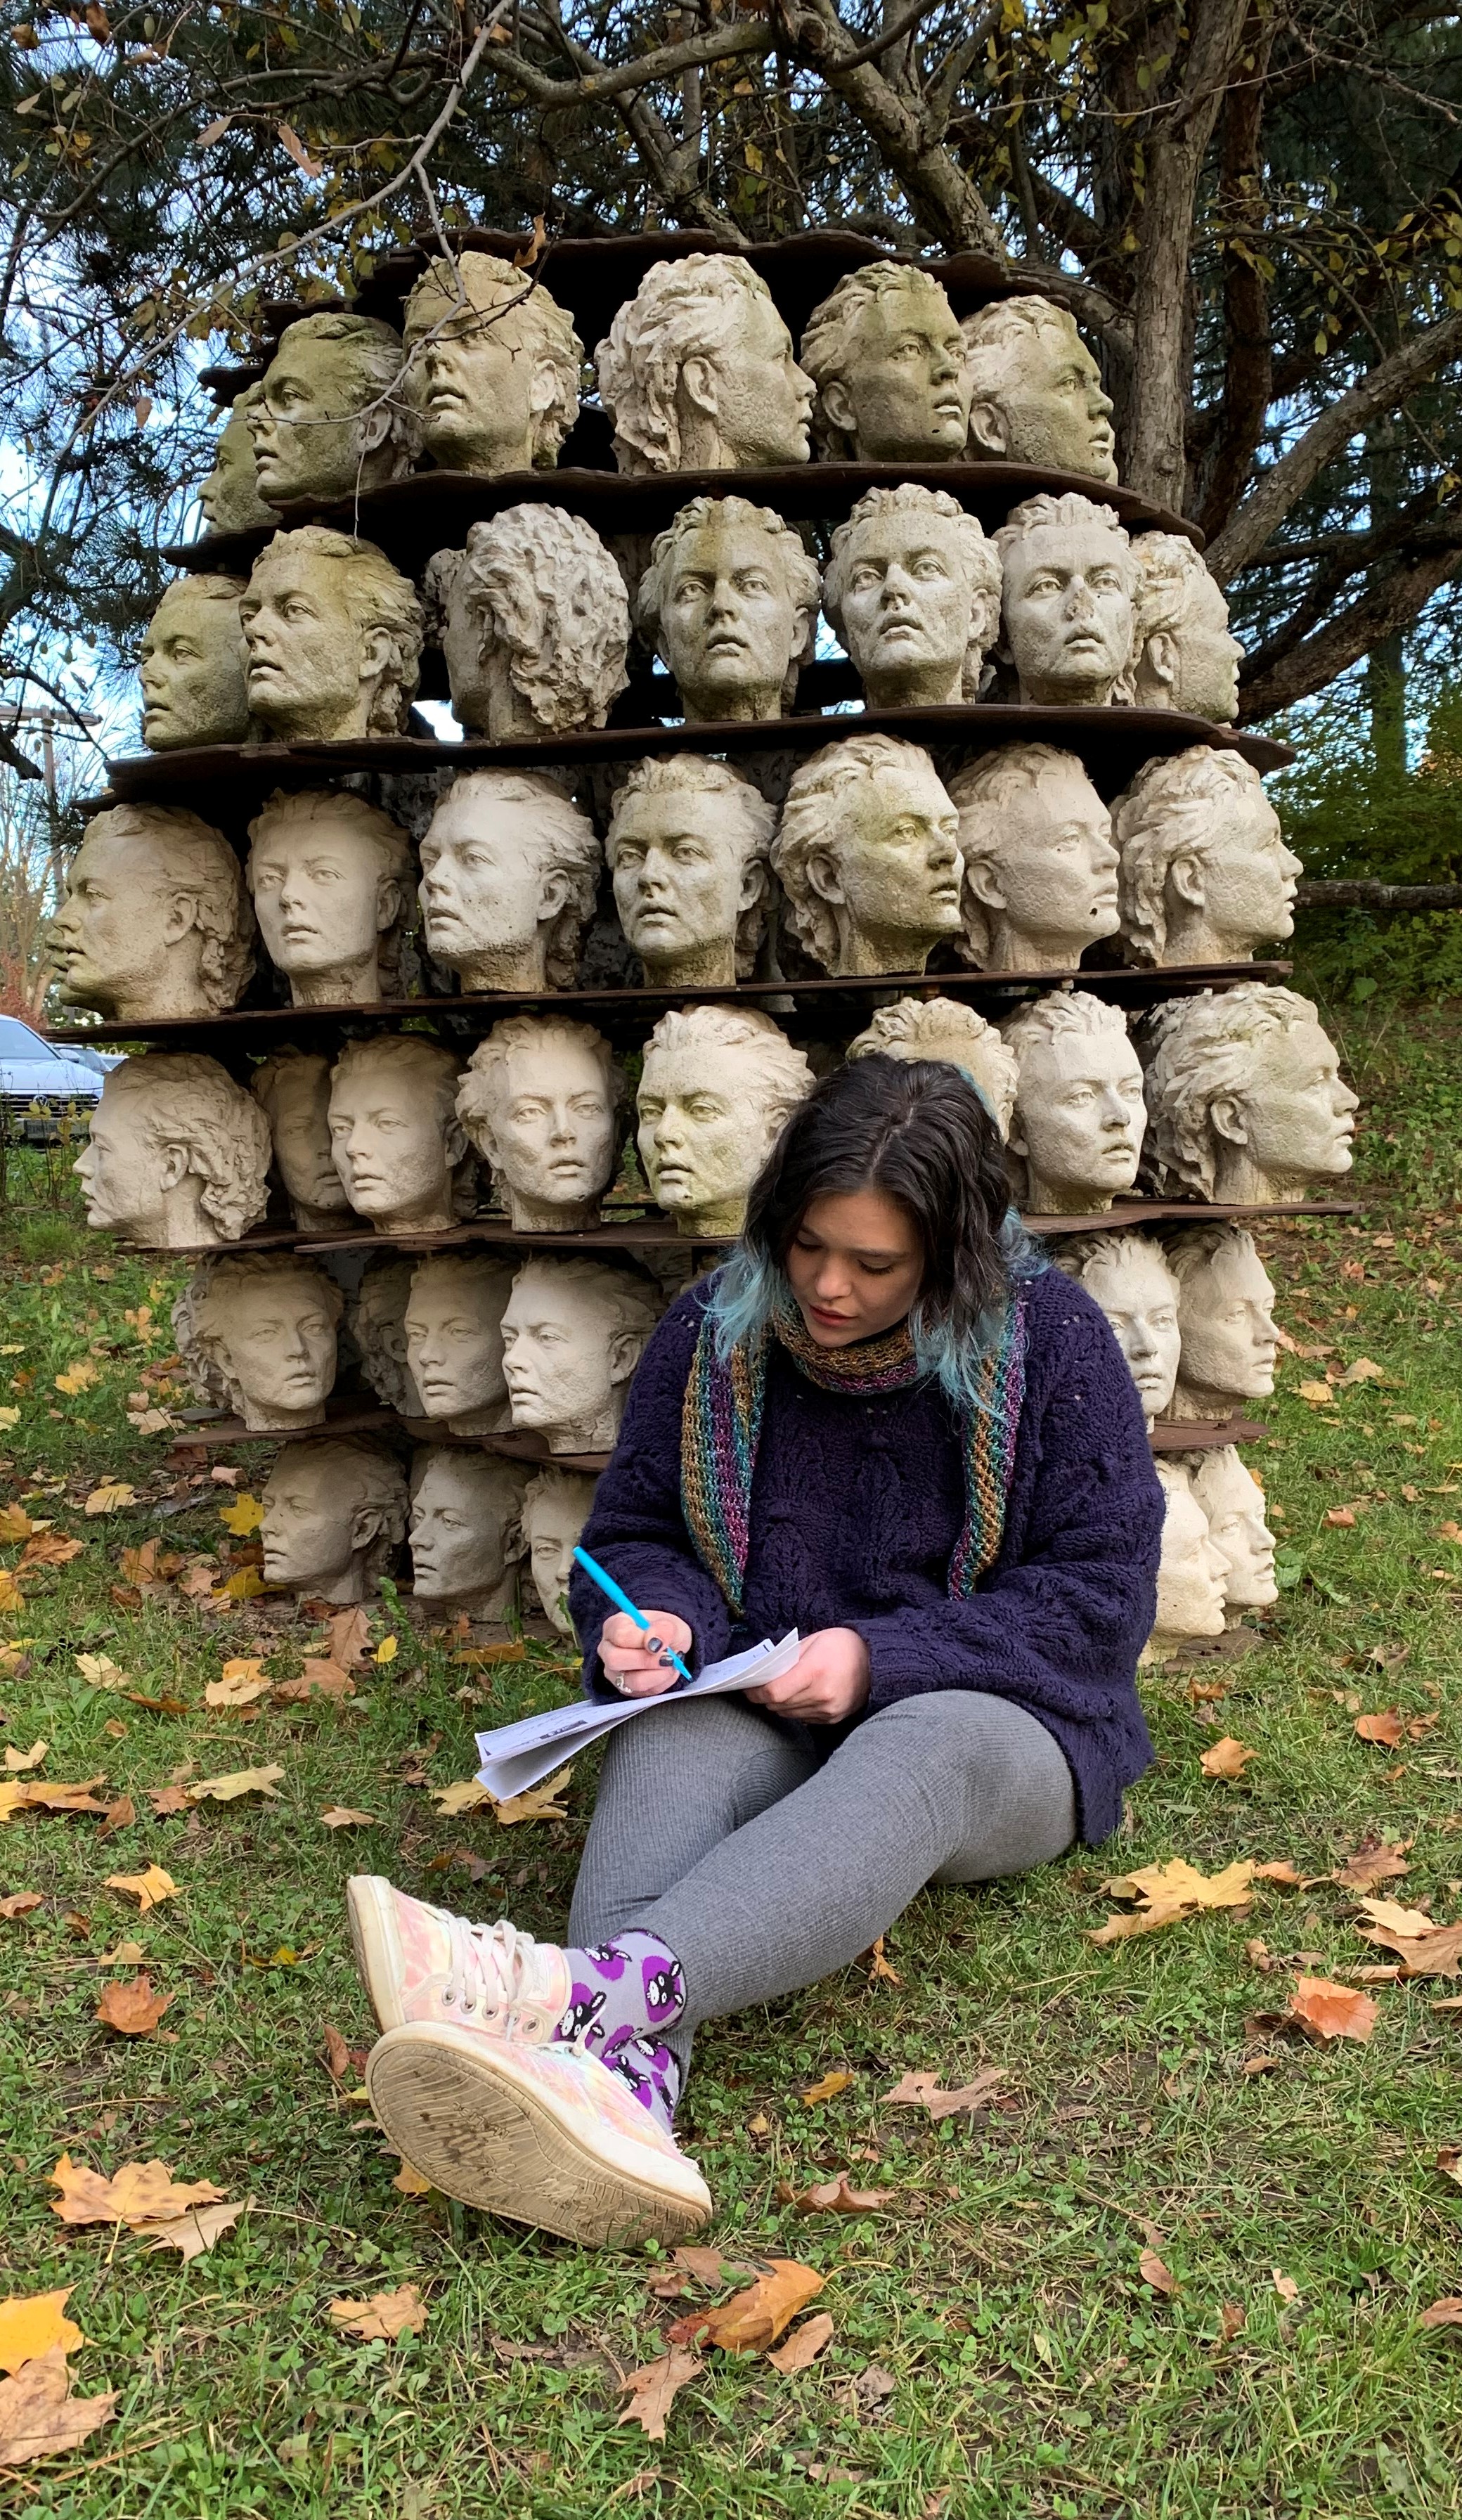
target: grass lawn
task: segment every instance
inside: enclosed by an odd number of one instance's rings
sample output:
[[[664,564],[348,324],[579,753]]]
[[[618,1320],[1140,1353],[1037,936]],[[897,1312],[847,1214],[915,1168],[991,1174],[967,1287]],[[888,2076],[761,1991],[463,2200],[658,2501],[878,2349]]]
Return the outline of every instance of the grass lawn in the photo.
[[[0,1831],[0,1894],[39,1893],[42,1905],[0,1924],[0,2159],[6,2292],[71,2286],[74,2392],[119,2391],[114,2420],[72,2451],[13,2472],[7,2507],[111,2520],[216,2520],[237,2513],[414,2520],[464,2513],[879,2514],[906,2520],[1259,2520],[1461,2511],[1462,2330],[1420,2326],[1420,2312],[1462,2287],[1462,2191],[1436,2164],[1462,2137],[1460,1979],[1379,1980],[1374,2037],[1311,2045],[1276,2026],[1303,1972],[1346,1981],[1392,1958],[1358,1934],[1354,1895],[1329,1877],[1367,1839],[1410,1842],[1389,1896],[1462,1916],[1462,1707],[1458,1688],[1462,1436],[1456,1336],[1462,1236],[1454,1170],[1462,1057],[1439,1018],[1425,1064],[1377,1019],[1351,1046],[1369,1102],[1363,1216],[1265,1238],[1292,1338],[1255,1463],[1275,1505],[1286,1589],[1256,1651],[1147,1677],[1157,1756],[1118,1839],[1023,1883],[922,1897],[887,1938],[896,1983],[863,1967],[703,2036],[684,2124],[722,2208],[714,2235],[730,2259],[795,2258],[822,2272],[833,2342],[801,2376],[709,2351],[657,2442],[617,2421],[620,2375],[663,2354],[670,2322],[717,2295],[630,2255],[578,2253],[398,2188],[399,2164],[325,2056],[327,2025],[362,2047],[369,2016],[349,1962],[340,1890],[355,1867],[541,1932],[561,1925],[594,1783],[576,1773],[562,1822],[439,1815],[429,1790],[471,1775],[473,1728],[549,1702],[569,1685],[548,1647],[483,1669],[380,1604],[355,1697],[208,1709],[203,1691],[235,1655],[293,1677],[320,1631],[247,1599],[217,1609],[185,1594],[189,1562],[212,1552],[221,1581],[248,1550],[223,1523],[268,1455],[241,1447],[238,1491],[174,1469],[124,1414],[147,1362],[164,1359],[175,1277],[47,1221],[20,1220],[4,1281],[0,1498],[83,1547],[22,1582],[22,1606],[0,1615],[0,1744],[50,1743],[31,1779],[106,1779],[95,1800],[132,1799],[135,1820],[21,1811]],[[47,2179],[63,2152],[104,2173],[156,2158],[249,2207],[190,2264],[119,2227],[61,2225]],[[1083,1937],[1111,1912],[1106,1877],[1178,1855],[1204,1868],[1290,1859],[1306,1886],[1256,1883],[1252,1905],[1098,1949]],[[426,2303],[425,2326],[392,2344],[337,2334],[327,2307],[411,2282]],[[909,2068],[962,2086],[988,2065],[1005,2076],[993,2104],[941,2122],[882,2099]],[[869,2218],[797,2220],[775,2193],[843,2172],[893,2196]],[[154,2036],[126,2039],[98,2022],[100,1989],[143,1966],[170,2003]],[[277,1793],[155,1813],[149,1794],[266,1764],[283,1769]],[[178,1895],[146,1914],[106,1880],[163,1866]],[[1199,1756],[1225,1732],[1258,1753],[1236,1784],[1209,1779]],[[1393,1708],[1421,1729],[1390,1749],[1357,1738],[1355,1717]],[[135,1498],[88,1516],[86,1497],[114,1479]],[[1384,1373],[1300,1396],[1366,1357]],[[82,1676],[81,1654],[127,1674],[119,1689]],[[332,1805],[374,1814],[372,1827],[325,1827]],[[853,2078],[820,2103],[799,2094],[834,2070]],[[1171,2271],[1171,2293],[1143,2277],[1144,2251]],[[121,1555],[156,1541],[164,1572]]]

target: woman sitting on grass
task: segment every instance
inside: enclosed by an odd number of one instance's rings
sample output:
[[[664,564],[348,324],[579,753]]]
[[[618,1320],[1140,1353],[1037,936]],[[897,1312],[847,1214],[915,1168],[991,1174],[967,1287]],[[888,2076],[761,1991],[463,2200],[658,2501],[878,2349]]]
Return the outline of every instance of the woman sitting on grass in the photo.
[[[577,2240],[685,2235],[712,2213],[709,2189],[673,2138],[673,2119],[696,2024],[807,1987],[865,1952],[927,1882],[969,1884],[1014,1873],[1109,1835],[1151,1751],[1134,1686],[1136,1658],[1152,1625],[1163,1511],[1136,1389],[1103,1316],[1084,1290],[1042,1261],[1008,1209],[999,1135],[975,1086],[954,1066],[868,1056],[832,1073],[790,1118],[752,1192],[745,1234],[729,1262],[675,1302],[646,1347],[584,1542],[653,1622],[648,1638],[578,1575],[570,1598],[591,1694],[668,1694],[668,1707],[611,1733],[563,1949],[446,1914],[365,1875],[349,1884],[354,1949],[382,2032],[367,2071],[377,2116],[409,2162],[452,2197]],[[805,1641],[789,1672],[743,1694],[676,1703],[665,1648],[700,1667],[796,1626]]]

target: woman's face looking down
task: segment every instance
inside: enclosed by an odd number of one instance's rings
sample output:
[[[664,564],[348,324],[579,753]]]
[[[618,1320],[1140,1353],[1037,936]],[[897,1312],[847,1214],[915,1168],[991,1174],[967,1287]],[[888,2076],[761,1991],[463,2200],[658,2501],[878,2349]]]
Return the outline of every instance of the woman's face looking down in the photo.
[[[811,1338],[820,1347],[841,1348],[878,1335],[902,1322],[917,1297],[923,1274],[922,1252],[913,1223],[904,1208],[880,1191],[869,1189],[812,1199],[794,1234],[785,1258],[785,1271]]]

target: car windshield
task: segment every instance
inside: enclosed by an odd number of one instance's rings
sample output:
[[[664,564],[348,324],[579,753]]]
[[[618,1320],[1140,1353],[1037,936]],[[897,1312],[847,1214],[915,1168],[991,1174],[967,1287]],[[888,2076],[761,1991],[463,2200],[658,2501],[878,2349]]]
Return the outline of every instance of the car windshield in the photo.
[[[58,1059],[60,1054],[17,1018],[0,1015],[0,1059],[37,1061]]]

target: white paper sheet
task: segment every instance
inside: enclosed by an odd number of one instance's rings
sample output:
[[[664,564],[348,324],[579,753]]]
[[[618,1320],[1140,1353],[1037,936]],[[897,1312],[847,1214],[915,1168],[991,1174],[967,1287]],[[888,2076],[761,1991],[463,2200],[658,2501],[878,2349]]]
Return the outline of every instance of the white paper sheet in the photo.
[[[775,1645],[768,1640],[738,1655],[705,1667],[695,1680],[668,1693],[608,1701],[581,1700],[475,1736],[480,1758],[479,1780],[496,1800],[507,1800],[532,1787],[622,1722],[699,1697],[731,1692],[779,1677],[796,1662],[802,1642],[796,1629]]]

